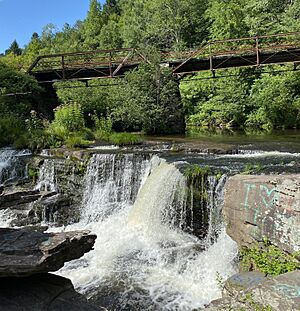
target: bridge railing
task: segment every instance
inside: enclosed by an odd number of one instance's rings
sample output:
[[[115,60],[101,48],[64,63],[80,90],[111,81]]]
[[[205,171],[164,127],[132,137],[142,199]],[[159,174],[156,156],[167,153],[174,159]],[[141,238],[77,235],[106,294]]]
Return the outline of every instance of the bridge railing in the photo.
[[[28,73],[45,72],[53,71],[63,76],[59,78],[65,78],[65,76],[68,72],[68,70],[73,70],[92,69],[101,71],[101,69],[105,70],[105,74],[112,77],[117,74],[123,65],[136,64],[146,60],[144,56],[135,49],[118,49],[114,50],[99,50],[84,52],[64,53],[39,56],[27,71]]]
[[[185,64],[192,59],[197,59],[210,60],[211,70],[217,69],[213,64],[213,60],[217,58],[238,56],[241,57],[248,55],[256,55],[256,61],[249,65],[257,66],[264,65],[259,56],[266,53],[276,54],[282,51],[287,51],[292,54],[293,49],[300,49],[300,32],[292,32],[294,33],[277,34],[265,36],[248,37],[242,38],[212,41],[208,42],[197,50],[193,50],[179,54],[181,52],[165,54],[164,61],[173,62],[179,62],[178,66],[174,68],[174,73]]]

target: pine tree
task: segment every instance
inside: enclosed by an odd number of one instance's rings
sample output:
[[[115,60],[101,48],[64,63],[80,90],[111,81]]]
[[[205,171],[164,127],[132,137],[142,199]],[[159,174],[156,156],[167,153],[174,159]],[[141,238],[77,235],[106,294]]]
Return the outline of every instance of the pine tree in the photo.
[[[15,39],[10,46],[5,52],[5,55],[12,54],[16,55],[20,55],[22,54],[22,50],[19,46],[19,45]]]

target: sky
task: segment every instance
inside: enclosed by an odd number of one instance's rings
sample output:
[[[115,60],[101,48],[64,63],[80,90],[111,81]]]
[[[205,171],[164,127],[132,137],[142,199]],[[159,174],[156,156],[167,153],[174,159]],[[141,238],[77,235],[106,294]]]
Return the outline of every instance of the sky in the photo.
[[[0,53],[3,53],[9,47],[15,38],[21,47],[28,43],[33,33],[36,32],[40,34],[44,26],[50,23],[52,23],[60,28],[66,23],[72,25],[79,19],[84,19],[87,13],[89,5],[89,0],[0,0]]]

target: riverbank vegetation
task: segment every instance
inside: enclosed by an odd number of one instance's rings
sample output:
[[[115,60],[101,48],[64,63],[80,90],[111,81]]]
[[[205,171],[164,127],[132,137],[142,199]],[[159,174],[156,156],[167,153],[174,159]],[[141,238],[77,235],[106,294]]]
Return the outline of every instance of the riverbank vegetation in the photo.
[[[39,33],[34,33],[29,43],[22,49],[15,40],[0,58],[0,146],[14,143],[18,145],[28,145],[30,139],[36,141],[31,147],[65,145],[71,146],[84,145],[97,138],[123,143],[122,139],[130,143],[139,142],[140,138],[118,135],[112,132],[123,132],[142,131],[147,134],[170,134],[183,133],[185,125],[208,128],[236,128],[251,132],[260,130],[269,131],[278,128],[300,128],[300,73],[290,66],[270,66],[263,68],[230,69],[222,71],[222,77],[211,79],[211,72],[200,73],[178,80],[165,68],[159,66],[160,59],[158,50],[177,51],[199,48],[209,41],[214,40],[299,31],[300,1],[256,0],[179,0],[107,0],[103,6],[96,0],[90,0],[90,6],[86,18],[72,25],[66,24],[60,30],[50,23]],[[42,99],[43,89],[31,78],[23,73],[38,55],[88,50],[121,48],[130,47],[137,48],[152,61],[129,73],[124,78],[90,82],[88,88],[81,82],[63,82],[54,84],[59,101],[64,106],[56,111],[54,121],[44,113],[46,102]],[[76,107],[80,112],[80,120],[74,115],[75,128],[67,128],[63,130],[58,120],[59,116],[67,107]],[[33,117],[40,119],[38,128],[32,130],[32,110],[36,113]],[[95,118],[101,120],[103,128],[96,125]],[[106,133],[105,123],[110,123],[110,132]]]
[[[267,276],[276,276],[288,272],[300,269],[299,257],[300,253],[298,252],[291,254],[286,253],[279,248],[273,245],[266,239],[252,248],[242,248],[240,255],[240,262],[242,270],[247,271],[257,270],[263,272]]]

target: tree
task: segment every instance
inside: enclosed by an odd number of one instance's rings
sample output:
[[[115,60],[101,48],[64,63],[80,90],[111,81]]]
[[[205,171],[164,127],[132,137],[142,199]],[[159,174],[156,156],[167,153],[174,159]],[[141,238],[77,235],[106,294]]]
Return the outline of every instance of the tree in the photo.
[[[123,130],[144,130],[147,134],[179,133],[183,133],[185,129],[185,125],[182,105],[179,92],[178,83],[174,77],[167,71],[161,70],[159,66],[145,65],[140,66],[139,68],[128,73],[125,78],[125,84],[119,87],[113,99],[115,103],[115,107],[112,112],[112,120]]]
[[[280,127],[283,128],[299,127],[300,123],[300,90],[300,77],[299,72],[287,72],[283,74],[279,74],[275,72],[278,67],[274,67],[274,73],[264,73],[261,78],[254,83],[251,92],[251,101],[254,103],[255,107],[254,111],[248,116],[246,123],[249,126],[271,127],[276,128]]]
[[[280,26],[282,14],[284,13],[288,6],[292,2],[289,0],[263,0],[265,1],[257,0],[251,0],[246,3],[244,7],[245,17],[245,22],[249,30],[249,34],[252,36],[257,35],[264,35],[278,33],[280,30],[281,26]]]
[[[88,13],[86,18],[84,21],[83,32],[84,42],[84,46],[89,49],[95,49],[99,48],[99,37],[101,29],[103,25],[101,7],[100,3],[96,0],[90,0],[90,4]]]
[[[120,16],[121,12],[118,1],[116,0],[106,0],[106,2],[103,6],[102,15],[102,19],[104,24],[107,24],[112,14],[113,16],[114,14]]]
[[[18,56],[22,54],[22,50],[19,46],[16,40],[14,40],[10,46],[5,52],[5,55],[12,54]]]
[[[246,0],[213,0],[209,1],[209,5],[206,11],[205,15],[208,20],[210,24],[209,28],[210,38],[214,40],[219,40],[226,39],[243,37],[247,36],[248,30],[244,20],[245,14],[244,8],[247,2]]]

